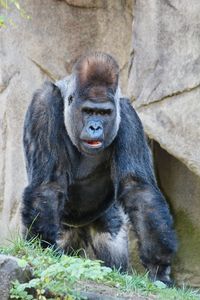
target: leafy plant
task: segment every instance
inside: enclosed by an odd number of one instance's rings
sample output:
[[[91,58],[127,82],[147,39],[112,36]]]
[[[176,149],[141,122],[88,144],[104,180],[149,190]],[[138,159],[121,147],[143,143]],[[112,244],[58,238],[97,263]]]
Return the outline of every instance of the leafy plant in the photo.
[[[131,274],[122,274],[117,270],[112,270],[102,265],[100,261],[92,261],[86,258],[81,258],[77,256],[70,256],[62,255],[50,248],[42,249],[39,241],[35,238],[30,242],[25,241],[19,237],[8,247],[4,247],[0,248],[0,253],[2,253],[16,256],[20,258],[19,265],[24,268],[28,264],[32,267],[34,278],[25,283],[14,282],[10,292],[10,298],[28,300],[38,299],[42,300],[51,299],[62,300],[85,299],[78,290],[84,291],[84,286],[85,282],[92,282],[115,288],[119,291],[127,293],[135,293],[145,295],[156,295],[156,299],[169,300],[200,300],[200,296],[197,291],[183,287],[184,288],[168,288],[163,283],[158,281],[153,284],[148,278],[148,274],[143,275],[139,275],[135,273]]]
[[[59,254],[54,250],[50,248],[43,250],[40,245],[40,241],[34,240],[31,242],[26,242],[19,238],[18,238],[12,247],[4,248],[0,248],[0,253],[16,255],[22,259],[18,262],[21,267],[25,267],[27,263],[33,268],[33,274],[34,278],[27,283],[19,283],[18,281],[14,282],[10,292],[11,298],[27,300],[37,299],[46,300],[46,295],[50,295],[54,299],[62,299],[67,300],[76,299],[80,299],[79,293],[74,291],[74,284],[81,280],[87,280],[102,281],[106,275],[113,271],[109,268],[102,266],[100,261],[92,261],[86,258],[74,257]],[[33,289],[34,293],[32,294]]]

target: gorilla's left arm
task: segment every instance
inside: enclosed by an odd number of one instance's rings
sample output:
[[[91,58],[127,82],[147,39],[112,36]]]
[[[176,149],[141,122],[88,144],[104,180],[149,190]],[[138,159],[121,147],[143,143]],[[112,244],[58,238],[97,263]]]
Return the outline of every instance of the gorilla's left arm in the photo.
[[[176,236],[173,227],[173,221],[169,211],[168,205],[165,200],[157,185],[152,166],[151,156],[144,134],[143,128],[140,120],[135,111],[127,99],[121,99],[121,121],[120,126],[116,140],[115,157],[115,172],[116,183],[118,187],[118,198],[121,202],[130,220],[137,235],[139,243],[140,257],[144,266],[150,271],[150,277],[154,280],[160,280],[170,285],[170,266],[172,257],[176,250]]]

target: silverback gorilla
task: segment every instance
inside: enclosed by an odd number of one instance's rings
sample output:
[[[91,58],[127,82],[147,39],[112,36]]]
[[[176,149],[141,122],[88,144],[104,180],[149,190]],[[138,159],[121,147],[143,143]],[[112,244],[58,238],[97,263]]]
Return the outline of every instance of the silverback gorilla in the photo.
[[[173,222],[166,202],[157,185],[152,167],[151,156],[145,138],[141,123],[129,100],[120,96],[120,89],[118,84],[119,70],[117,62],[109,55],[103,53],[95,52],[81,57],[74,66],[72,75],[56,83],[46,82],[42,88],[34,94],[33,99],[27,111],[24,128],[24,144],[29,185],[25,190],[23,195],[22,218],[27,237],[40,236],[44,247],[50,244],[62,249],[67,253],[83,248],[91,253],[93,257],[104,261],[105,265],[126,271],[128,264],[128,248],[127,219],[130,221],[137,236],[141,261],[147,269],[152,280],[160,280],[170,285],[170,268],[172,256],[176,250],[176,237],[173,227]]]

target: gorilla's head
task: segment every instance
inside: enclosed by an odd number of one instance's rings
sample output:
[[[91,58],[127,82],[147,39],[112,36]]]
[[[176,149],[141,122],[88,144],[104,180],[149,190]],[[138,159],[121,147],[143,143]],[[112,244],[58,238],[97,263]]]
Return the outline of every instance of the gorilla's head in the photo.
[[[109,55],[102,53],[96,52],[89,55],[82,56],[74,66],[72,74],[69,79],[65,96],[64,107],[65,107],[64,112],[65,125],[69,136],[73,144],[77,147],[80,152],[91,155],[98,153],[110,145],[116,136],[118,131],[120,120],[119,89],[118,85],[119,69],[117,62]]]

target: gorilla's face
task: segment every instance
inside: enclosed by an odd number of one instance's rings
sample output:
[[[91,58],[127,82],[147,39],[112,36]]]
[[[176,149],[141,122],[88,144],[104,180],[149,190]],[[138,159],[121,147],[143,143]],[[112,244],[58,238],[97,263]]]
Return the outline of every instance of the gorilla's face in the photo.
[[[77,147],[79,151],[89,155],[95,155],[110,145],[117,134],[120,121],[119,100],[117,95],[108,94],[106,88],[101,86],[96,86],[85,90],[80,93],[76,92],[72,95],[69,95],[65,101],[65,125],[70,138],[73,144]]]
[[[93,54],[84,56],[79,59],[75,65],[72,74],[69,78],[64,94],[65,112],[65,125],[69,136],[72,142],[78,149],[81,152],[92,155],[98,153],[110,145],[117,134],[120,121],[119,89],[118,84],[119,68],[117,62],[109,55],[102,53],[93,53]]]

